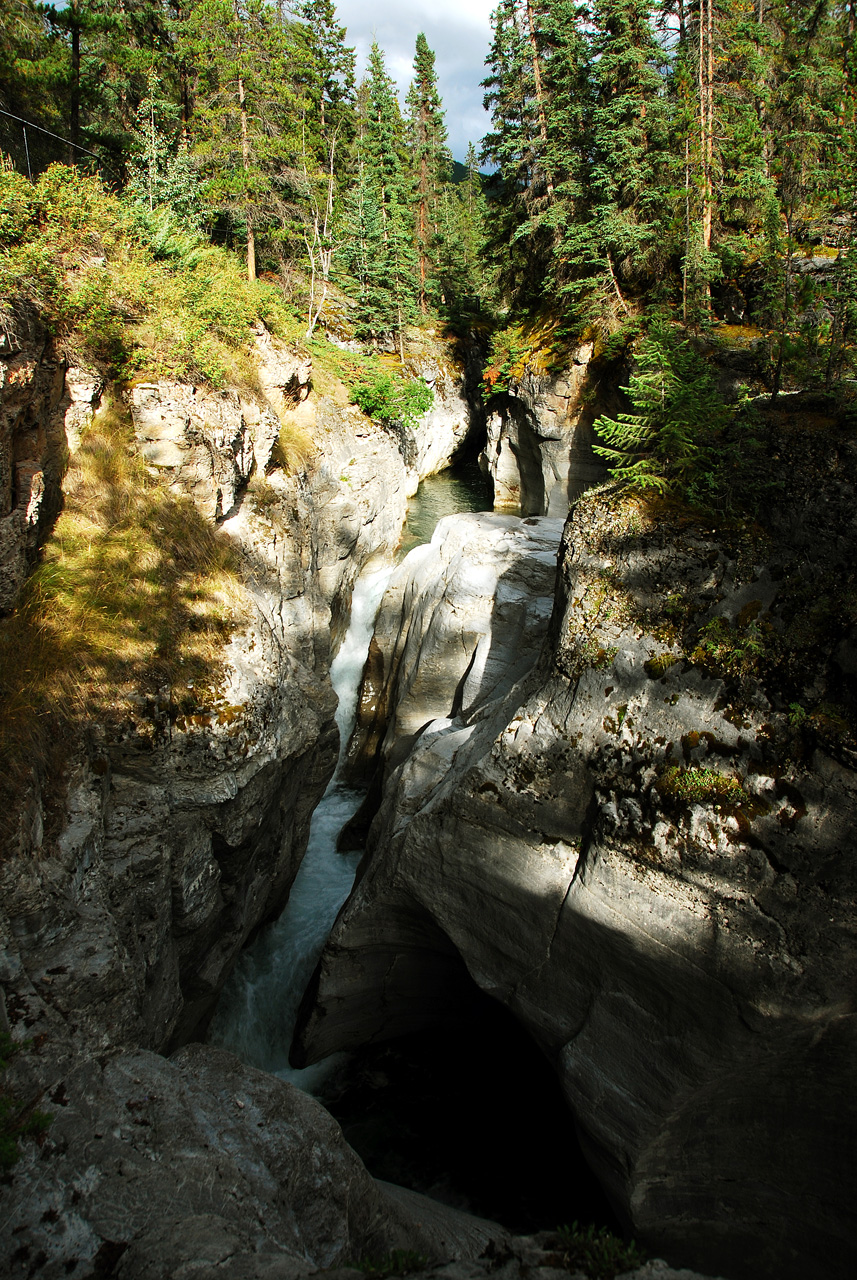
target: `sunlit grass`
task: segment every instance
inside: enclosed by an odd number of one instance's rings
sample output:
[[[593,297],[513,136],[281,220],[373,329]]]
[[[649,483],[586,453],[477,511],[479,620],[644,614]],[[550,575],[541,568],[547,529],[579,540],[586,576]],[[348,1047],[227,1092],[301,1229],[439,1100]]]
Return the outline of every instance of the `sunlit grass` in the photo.
[[[99,413],[84,437],[65,481],[65,507],[15,613],[0,625],[0,836],[13,837],[12,815],[35,777],[55,787],[66,754],[92,720],[113,728],[134,716],[135,730],[156,740],[161,729],[146,723],[145,705],[150,698],[168,706],[167,721],[203,699],[216,704],[222,672],[222,651],[242,610],[237,553],[227,537],[207,522],[188,499],[170,494],[149,473],[133,448],[133,431],[125,409],[110,407]]]

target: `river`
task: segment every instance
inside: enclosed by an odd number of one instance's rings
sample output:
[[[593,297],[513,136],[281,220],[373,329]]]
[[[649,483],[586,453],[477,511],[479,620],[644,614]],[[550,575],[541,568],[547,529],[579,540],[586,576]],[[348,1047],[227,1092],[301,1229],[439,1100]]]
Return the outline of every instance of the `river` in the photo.
[[[306,853],[286,906],[278,920],[260,932],[253,944],[245,950],[223,991],[210,1026],[208,1041],[236,1053],[244,1062],[270,1072],[310,1092],[317,1092],[339,1063],[336,1057],[299,1071],[289,1066],[288,1055],[300,1000],[338,912],[350,891],[360,854],[336,851],[337,834],[356,811],[364,795],[340,782],[340,768],[354,722],[359,684],[380,603],[394,565],[364,573],[355,585],[348,631],[331,667],[331,681],[338,698],[337,721],[340,733],[340,759],[331,781],[314,814]],[[423,482],[409,507],[398,558],[430,540],[436,525],[443,516],[457,512],[491,510],[491,488],[474,461]]]

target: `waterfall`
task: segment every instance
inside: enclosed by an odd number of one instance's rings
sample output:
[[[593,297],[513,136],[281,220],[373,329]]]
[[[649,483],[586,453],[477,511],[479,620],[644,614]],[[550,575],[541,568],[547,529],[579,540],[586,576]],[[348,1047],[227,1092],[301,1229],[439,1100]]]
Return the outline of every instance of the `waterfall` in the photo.
[[[313,816],[307,849],[284,912],[242,955],[222,993],[209,1033],[209,1042],[236,1053],[245,1063],[264,1069],[311,1092],[318,1087],[336,1065],[333,1058],[300,1071],[289,1067],[288,1055],[299,1004],[338,911],[351,889],[359,855],[336,852],[337,835],[356,810],[363,796],[339,782],[340,768],[354,722],[360,680],[381,599],[393,570],[391,566],[363,574],[354,587],[349,628],[330,670],[331,681],[338,700],[336,718],[340,733],[340,757],[333,777]]]

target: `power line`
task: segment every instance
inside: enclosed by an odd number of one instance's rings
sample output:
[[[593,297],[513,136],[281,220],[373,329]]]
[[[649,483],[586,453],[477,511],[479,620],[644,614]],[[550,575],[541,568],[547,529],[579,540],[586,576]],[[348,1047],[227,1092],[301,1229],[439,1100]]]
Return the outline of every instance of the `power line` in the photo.
[[[106,164],[98,154],[80,145],[72,142],[68,139],[32,122],[0,108],[0,114],[21,123],[24,128],[24,138],[29,168],[29,152],[27,144],[26,131],[28,127],[43,133],[93,157],[105,168],[114,173],[117,172]]]

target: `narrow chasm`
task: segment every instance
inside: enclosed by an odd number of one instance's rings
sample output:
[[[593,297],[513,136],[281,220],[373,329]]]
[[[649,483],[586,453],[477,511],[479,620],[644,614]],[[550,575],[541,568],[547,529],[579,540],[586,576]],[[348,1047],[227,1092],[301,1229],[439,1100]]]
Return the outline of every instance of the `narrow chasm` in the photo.
[[[344,1136],[375,1177],[416,1190],[452,1206],[498,1222],[514,1232],[524,1234],[553,1229],[574,1219],[622,1233],[620,1224],[581,1150],[572,1116],[563,1097],[553,1068],[512,1014],[465,978],[467,987],[460,992],[461,1014],[426,1030],[355,1051],[323,1087],[320,1098],[342,1126]]]
[[[314,1094],[340,1123],[345,1137],[373,1176],[494,1221],[520,1234],[551,1228],[575,1219],[620,1232],[620,1224],[583,1154],[553,1066],[513,1015],[477,987],[450,939],[436,938],[437,950],[421,951],[409,969],[404,954],[394,961],[412,1017],[403,1012],[390,1037],[355,1034],[352,1048],[297,1067],[288,1063],[292,1032],[312,1011],[319,976],[312,973],[336,916],[342,914],[361,853],[353,839],[342,841],[342,830],[354,832],[354,812],[364,801],[360,771],[348,757],[359,700],[367,697],[365,665],[383,595],[396,595],[391,568],[363,575],[355,588],[350,626],[330,674],[339,699],[340,759],[337,771],[315,814],[307,854],[282,917],[262,933],[243,956],[222,997],[211,1026],[210,1041]],[[492,485],[473,455],[448,472],[424,480],[410,508],[402,540],[397,581],[407,574],[409,553],[429,542],[441,518],[491,509]],[[519,598],[507,582],[511,602],[536,617],[536,631],[520,632],[534,656],[546,618],[530,582]],[[528,532],[516,517],[495,517],[501,537],[511,541]],[[478,644],[458,685],[448,670],[444,677],[460,703],[460,684],[473,676]],[[553,550],[544,568],[544,594],[553,586]],[[303,1051],[292,1046],[292,1060],[304,1064]]]

